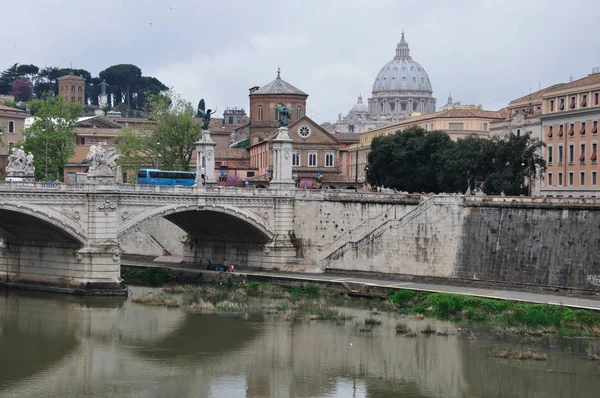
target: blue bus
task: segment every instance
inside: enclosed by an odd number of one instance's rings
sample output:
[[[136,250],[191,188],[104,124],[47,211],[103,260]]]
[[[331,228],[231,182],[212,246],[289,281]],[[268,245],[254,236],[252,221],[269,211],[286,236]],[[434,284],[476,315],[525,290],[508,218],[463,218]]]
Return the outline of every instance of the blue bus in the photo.
[[[196,178],[196,173],[192,172],[174,171],[166,171],[155,169],[139,169],[137,179],[137,184],[161,185],[184,186],[194,186]]]

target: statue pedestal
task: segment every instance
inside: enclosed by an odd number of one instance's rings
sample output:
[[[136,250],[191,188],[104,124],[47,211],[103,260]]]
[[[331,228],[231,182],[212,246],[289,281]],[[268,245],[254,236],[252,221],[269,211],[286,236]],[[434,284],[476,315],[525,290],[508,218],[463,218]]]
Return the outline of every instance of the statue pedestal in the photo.
[[[102,185],[107,185],[114,184],[116,183],[116,179],[114,175],[92,175],[88,174],[87,179],[85,183],[89,184]]]
[[[269,185],[271,188],[283,190],[290,190],[295,188],[295,183],[293,179],[292,164],[292,141],[289,136],[287,127],[280,127],[277,137],[271,141],[273,149],[273,178]]]
[[[35,179],[34,175],[30,173],[28,173],[24,171],[12,171],[7,173],[7,177],[11,177],[22,178],[27,181],[34,181]]]
[[[209,185],[216,185],[215,174],[215,160],[214,158],[215,148],[217,144],[210,139],[210,130],[203,130],[202,138],[195,143],[196,149],[196,186]],[[203,174],[205,178],[201,178]]]

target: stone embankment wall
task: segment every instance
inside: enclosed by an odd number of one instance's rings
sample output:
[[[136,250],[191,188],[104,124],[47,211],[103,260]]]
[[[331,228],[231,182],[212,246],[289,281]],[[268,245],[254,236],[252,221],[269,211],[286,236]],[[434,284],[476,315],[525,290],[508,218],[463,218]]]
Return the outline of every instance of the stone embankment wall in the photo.
[[[297,236],[307,260],[319,263],[325,271],[367,272],[439,278],[525,284],[541,286],[593,290],[600,291],[600,201],[593,199],[510,198],[488,197],[432,196],[411,209],[400,204],[394,218],[390,217],[378,225],[374,222],[372,230],[349,237],[344,245],[323,255],[319,254],[319,246],[314,244],[315,237],[299,217],[297,231],[305,231],[309,236]],[[323,204],[305,203],[296,208],[313,207],[313,213],[322,212]],[[326,231],[316,230],[320,237],[327,236]],[[308,209],[304,208],[301,214],[309,214]],[[346,215],[337,213],[338,220]]]
[[[351,194],[323,191],[319,192],[297,192],[294,204],[294,234],[291,239],[297,247],[296,258],[290,256],[288,270],[363,272],[433,278],[525,284],[548,287],[583,289],[600,291],[600,200],[592,198],[573,198],[483,197],[452,195],[396,195],[372,193]],[[184,252],[185,232],[165,219],[155,219],[141,224],[119,242],[126,254],[157,256],[179,256],[185,261],[192,261]],[[196,262],[204,261],[204,256],[213,258],[213,262],[223,259],[256,268],[265,262],[258,257],[264,253],[247,253],[243,242],[229,242],[224,249],[209,239],[199,243],[202,247],[197,251]]]

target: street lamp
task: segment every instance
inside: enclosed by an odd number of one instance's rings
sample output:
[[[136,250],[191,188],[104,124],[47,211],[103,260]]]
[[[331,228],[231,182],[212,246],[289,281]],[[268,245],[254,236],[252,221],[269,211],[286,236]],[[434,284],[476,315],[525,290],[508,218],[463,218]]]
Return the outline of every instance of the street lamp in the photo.
[[[527,196],[531,196],[531,187],[530,172],[529,168],[527,168],[526,173],[527,180],[526,183],[527,191],[526,189]],[[526,164],[523,162],[522,161],[521,166],[525,169]],[[525,181],[525,176],[524,179]]]
[[[46,134],[46,130],[44,129],[40,130],[44,133],[45,139],[45,179],[47,182],[48,178],[48,137]]]
[[[161,155],[160,153],[157,153],[157,158],[155,160],[155,168],[158,169],[159,167],[159,159]],[[158,142],[156,144],[157,148],[157,152],[160,147],[160,142]]]

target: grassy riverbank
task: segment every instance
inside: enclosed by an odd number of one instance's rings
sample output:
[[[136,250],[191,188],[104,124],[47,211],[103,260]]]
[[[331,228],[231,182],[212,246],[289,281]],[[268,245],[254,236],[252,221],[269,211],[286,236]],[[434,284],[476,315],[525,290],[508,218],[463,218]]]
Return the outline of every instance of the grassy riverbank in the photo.
[[[496,324],[503,324],[507,326],[525,326],[533,328],[551,328],[560,329],[564,332],[581,332],[594,335],[600,335],[600,312],[589,310],[574,309],[556,305],[535,304],[501,300],[480,298],[455,294],[418,292],[409,290],[402,290],[389,294],[388,301],[391,306],[398,311],[411,312],[437,318],[453,320],[464,320]]]
[[[180,307],[196,314],[243,314],[255,312],[270,313],[281,313],[286,321],[299,321],[307,319],[343,322],[353,317],[341,313],[327,302],[327,297],[332,296],[328,291],[322,291],[317,287],[306,287],[284,288],[270,284],[255,282],[239,284],[229,278],[226,282],[177,285],[167,285],[159,292],[133,296],[132,301],[139,304],[155,306]],[[261,297],[273,299],[266,304],[262,304],[253,299]]]
[[[400,290],[389,294],[387,301],[390,310],[405,313],[413,313],[424,316],[457,321],[468,321],[510,327],[523,327],[530,331],[535,331],[547,333],[559,331],[564,334],[582,334],[600,336],[600,312],[590,310],[574,309],[558,305],[534,304],[503,300],[481,298],[456,294],[420,292],[409,290]],[[288,301],[287,307],[278,310],[289,311],[288,318],[299,319],[306,315],[324,318],[337,318],[329,311],[325,311],[322,305],[309,305],[305,302],[299,307],[294,303],[296,299],[316,299],[336,294],[329,290],[312,285],[285,288],[272,283],[250,281],[234,278],[230,275],[219,275],[219,279],[207,284],[201,273],[192,276],[165,268],[149,267],[122,267],[122,277],[127,284],[157,287],[171,285],[164,290],[165,293],[181,293],[195,289],[200,298],[199,286],[215,286],[220,293],[215,297],[204,298],[204,302],[210,302],[215,306],[220,301],[227,300],[237,303],[243,303],[247,296],[253,296],[277,298]],[[153,300],[144,298],[149,305]],[[171,307],[175,304],[171,301],[167,300]]]

